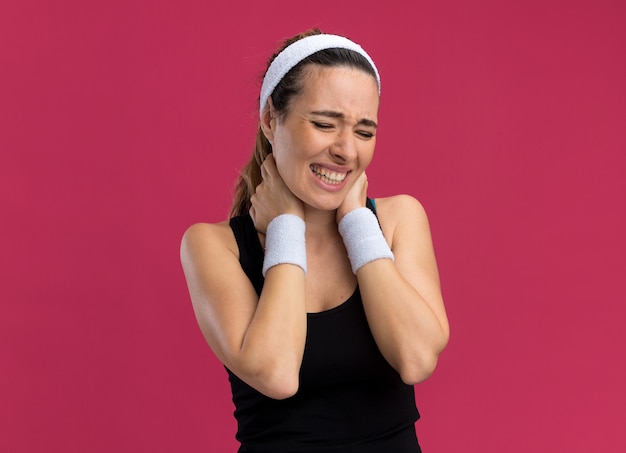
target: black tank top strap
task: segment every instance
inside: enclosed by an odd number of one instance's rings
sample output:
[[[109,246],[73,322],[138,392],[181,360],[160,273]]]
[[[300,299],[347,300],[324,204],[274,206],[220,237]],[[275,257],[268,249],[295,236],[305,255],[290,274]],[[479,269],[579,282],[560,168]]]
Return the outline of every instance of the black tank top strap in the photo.
[[[367,199],[366,197],[366,207],[370,209],[376,216],[377,214],[376,208],[376,204],[375,200],[368,197]]]
[[[381,229],[382,231],[382,226],[380,225],[380,221],[378,218],[375,200],[368,197],[367,199],[366,197],[366,207],[370,209],[374,214],[376,217],[378,221],[379,226]]]
[[[234,234],[240,253],[240,261],[242,268],[254,287],[258,295],[260,296],[264,281],[262,273],[262,266],[264,255],[264,251],[259,238],[250,214],[240,216],[234,217],[230,219],[230,226]]]

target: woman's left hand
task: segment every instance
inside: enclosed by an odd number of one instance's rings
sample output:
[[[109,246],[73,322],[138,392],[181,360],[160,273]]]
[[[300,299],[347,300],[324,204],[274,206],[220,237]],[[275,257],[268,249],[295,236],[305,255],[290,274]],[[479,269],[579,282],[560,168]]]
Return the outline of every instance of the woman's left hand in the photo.
[[[366,206],[366,202],[368,182],[367,177],[365,172],[363,172],[354,183],[343,202],[339,207],[337,211],[336,218],[337,223],[349,212],[355,209]]]

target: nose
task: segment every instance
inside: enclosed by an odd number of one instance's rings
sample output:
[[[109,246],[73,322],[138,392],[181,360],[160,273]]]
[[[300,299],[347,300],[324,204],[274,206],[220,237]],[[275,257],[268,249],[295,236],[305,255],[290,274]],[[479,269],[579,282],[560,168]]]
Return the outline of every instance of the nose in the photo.
[[[357,154],[357,146],[356,139],[352,133],[347,127],[338,133],[335,143],[331,146],[330,151],[334,158],[343,162],[356,158]]]

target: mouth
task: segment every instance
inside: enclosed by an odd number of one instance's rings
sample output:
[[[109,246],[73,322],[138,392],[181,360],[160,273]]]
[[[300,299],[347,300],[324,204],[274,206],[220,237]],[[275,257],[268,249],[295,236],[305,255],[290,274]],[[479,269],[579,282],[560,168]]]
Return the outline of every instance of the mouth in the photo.
[[[336,172],[313,165],[309,166],[312,171],[319,179],[328,184],[340,184],[347,176],[348,172]]]

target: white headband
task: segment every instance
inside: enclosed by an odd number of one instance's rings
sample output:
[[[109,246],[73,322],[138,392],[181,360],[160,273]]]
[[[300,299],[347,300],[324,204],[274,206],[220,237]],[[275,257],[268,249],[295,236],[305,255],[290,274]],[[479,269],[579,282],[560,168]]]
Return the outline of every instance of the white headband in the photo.
[[[365,57],[372,67],[376,75],[379,93],[380,95],[380,77],[377,69],[373,61],[367,53],[359,45],[344,37],[335,35],[325,34],[319,34],[306,37],[297,41],[290,45],[278,54],[271,64],[266,73],[262,85],[260,97],[260,116],[263,111],[268,99],[278,84],[289,71],[301,61],[311,55],[321,50],[336,48],[348,49],[356,52]]]

